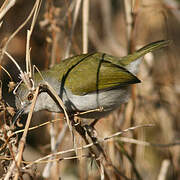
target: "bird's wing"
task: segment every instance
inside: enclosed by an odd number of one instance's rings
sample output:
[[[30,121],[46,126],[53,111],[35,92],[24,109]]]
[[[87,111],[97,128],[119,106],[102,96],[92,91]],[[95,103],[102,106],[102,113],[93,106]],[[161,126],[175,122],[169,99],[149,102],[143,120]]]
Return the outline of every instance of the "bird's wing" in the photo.
[[[61,88],[66,88],[70,90],[74,94],[78,95],[82,95],[100,90],[103,90],[111,88],[118,86],[125,86],[129,84],[132,84],[140,82],[138,78],[123,67],[118,65],[111,62],[106,59],[106,55],[102,53],[93,53],[89,54],[85,54],[73,57],[68,59],[56,66],[54,68],[52,71],[57,72],[59,72],[59,81],[61,81]]]

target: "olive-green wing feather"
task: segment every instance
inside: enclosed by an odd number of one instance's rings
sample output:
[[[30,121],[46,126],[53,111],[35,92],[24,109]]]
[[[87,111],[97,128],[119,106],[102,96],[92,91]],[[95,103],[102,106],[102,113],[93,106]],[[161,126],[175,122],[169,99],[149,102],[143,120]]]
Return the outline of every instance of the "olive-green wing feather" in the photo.
[[[116,86],[124,86],[126,85],[140,82],[140,80],[134,75],[127,70],[125,68],[118,65],[114,64],[106,59],[106,55],[102,53],[92,53],[90,54],[85,54],[66,59],[66,60],[61,63],[57,65],[52,69],[50,74],[53,74],[53,72],[59,72],[59,81],[61,81],[61,86],[63,86],[68,89],[71,90],[72,93],[77,95],[81,95],[93,92],[98,90],[102,90],[115,87]]]

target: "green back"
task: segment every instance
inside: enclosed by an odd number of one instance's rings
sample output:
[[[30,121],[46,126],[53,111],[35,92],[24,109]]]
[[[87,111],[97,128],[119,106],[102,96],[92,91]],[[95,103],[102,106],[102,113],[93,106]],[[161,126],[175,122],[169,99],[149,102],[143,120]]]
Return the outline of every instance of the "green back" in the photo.
[[[126,85],[140,82],[140,80],[134,75],[128,71],[123,67],[114,64],[106,59],[106,55],[102,53],[92,53],[90,54],[84,54],[76,56],[69,58],[54,66],[54,67],[47,71],[43,72],[44,75],[51,79],[51,77],[57,79],[60,83],[61,81],[61,86],[71,90],[72,93],[77,95],[81,95],[93,92],[99,90],[101,90],[111,88],[117,86],[124,86]],[[37,76],[36,79],[37,81]]]

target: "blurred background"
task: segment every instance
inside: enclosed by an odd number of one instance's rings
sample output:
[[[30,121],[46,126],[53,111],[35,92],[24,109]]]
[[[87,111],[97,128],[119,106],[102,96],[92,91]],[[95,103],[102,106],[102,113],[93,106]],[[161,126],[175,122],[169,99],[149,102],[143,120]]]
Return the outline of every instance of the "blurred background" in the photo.
[[[67,57],[85,52],[101,51],[119,57],[124,56],[151,42],[164,39],[168,39],[172,40],[170,46],[152,54],[148,54],[142,64],[138,76],[143,82],[132,87],[132,97],[128,104],[121,106],[118,110],[107,117],[100,120],[95,127],[97,132],[97,137],[102,138],[127,128],[142,124],[154,124],[154,127],[144,128],[140,128],[112,139],[101,144],[103,148],[119,173],[116,174],[109,166],[105,166],[110,179],[142,179],[149,180],[156,179],[161,180],[180,179],[180,146],[176,144],[180,139],[180,47],[180,1],[176,0],[84,0],[47,0],[42,2],[40,10],[31,39],[31,56],[32,64],[36,65],[40,70],[50,67]],[[34,179],[57,179],[61,177],[63,179],[100,179],[101,176],[96,166],[92,163],[90,158],[81,158],[77,159],[57,161],[50,166],[49,173],[46,174],[44,169],[47,163],[37,164],[29,169],[29,175],[25,174],[24,178],[30,179],[30,175]],[[36,0],[17,0],[13,7],[9,10],[3,18],[3,22],[0,28],[0,48],[2,49],[11,35],[25,20],[29,14]],[[24,160],[31,161],[51,153],[51,133],[52,125],[47,125],[28,132],[27,143],[24,153]],[[31,24],[30,20],[11,41],[8,45],[7,50],[15,59],[25,71],[25,63],[27,31]],[[64,131],[63,137],[57,151],[67,150],[73,148],[72,139],[68,130],[64,128],[65,121],[61,120],[53,124],[53,130],[56,139],[61,132]],[[63,115],[53,114],[46,112],[34,113],[30,126],[35,126],[49,121],[56,118],[62,119]],[[2,98],[11,106],[14,107],[14,97],[12,93],[8,92],[8,85],[10,78],[1,70],[1,77],[3,92]],[[5,56],[1,60],[1,64],[11,75],[15,82],[19,81],[18,72],[13,63]],[[9,166],[1,162],[0,177],[7,172],[3,168]],[[78,146],[83,146],[83,140],[77,136]],[[74,152],[61,156],[64,157],[76,156]],[[4,121],[0,120],[1,129]],[[153,143],[148,145],[142,142],[148,142]],[[5,1],[0,1],[0,7]],[[133,143],[131,139],[139,141]],[[88,20],[88,26],[86,26],[86,20]],[[4,152],[0,152],[2,157]]]

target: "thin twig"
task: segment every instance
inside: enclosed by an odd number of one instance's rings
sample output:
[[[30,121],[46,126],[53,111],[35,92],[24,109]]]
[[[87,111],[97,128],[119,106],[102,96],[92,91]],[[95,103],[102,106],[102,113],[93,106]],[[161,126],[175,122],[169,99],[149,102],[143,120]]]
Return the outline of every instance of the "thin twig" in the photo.
[[[67,113],[66,108],[63,102],[57,94],[56,92],[50,84],[46,81],[45,83],[50,91],[54,96],[63,110],[65,116],[67,121],[67,123],[71,131],[72,131],[72,127],[70,122],[69,117]]]
[[[109,140],[113,138],[129,131],[130,131],[140,128],[148,127],[152,127],[155,125],[151,124],[143,124],[145,125],[134,126],[136,127],[131,127],[129,128],[114,134],[98,140],[99,141],[95,143],[91,143],[81,147],[77,147],[77,150],[81,150],[89,148],[97,143],[99,143]],[[58,152],[53,154],[48,154],[50,155],[45,156],[42,158],[35,160],[32,164],[26,165],[28,166],[21,168],[23,169],[31,167],[32,165],[39,162],[40,161],[50,158],[50,157],[64,154],[72,152],[76,152],[75,151],[74,147],[73,149],[71,149],[63,151]]]
[[[168,168],[169,170],[170,164],[170,160],[166,159],[162,161],[160,172],[158,176],[157,180],[166,180],[167,178]]]
[[[24,132],[20,141],[18,149],[18,153],[16,157],[17,161],[17,166],[20,167],[21,162],[22,158],[22,154],[23,154],[24,147],[26,140],[26,138],[29,128],[32,116],[36,101],[39,91],[39,87],[38,86],[35,92],[34,97],[35,98],[33,98],[29,114],[28,113],[28,117],[26,123]],[[18,170],[15,175],[15,176],[14,180],[18,180],[19,172]]]
[[[10,74],[4,67],[0,65],[0,69],[1,67],[3,71],[7,74],[11,81],[12,83],[13,80]]]
[[[18,64],[16,60],[7,52],[5,50],[5,53],[9,58],[16,66],[20,72],[20,76],[21,80],[25,83],[28,89],[32,90],[31,82],[29,76],[26,72],[23,72],[21,68]],[[14,94],[16,90],[19,86],[19,84],[22,82],[20,82],[16,87],[14,90]]]
[[[32,78],[32,69],[30,57],[30,40],[35,24],[35,23],[37,19],[38,14],[40,9],[41,3],[43,1],[39,0],[36,0],[34,13],[31,25],[30,30],[27,31],[27,35],[26,48],[26,73],[29,74],[29,77]]]
[[[124,137],[119,137],[120,140],[122,140],[122,142],[133,143],[138,144],[136,145],[150,146],[163,147],[161,148],[167,147],[171,147],[177,145],[179,146],[180,144],[180,142],[176,142],[167,144],[153,144],[151,143],[137,140],[128,138],[128,140]],[[52,154],[50,154],[41,158],[36,160],[29,164],[25,167],[21,168],[23,169],[31,167],[34,164],[41,163],[41,161],[44,162],[48,162],[43,160],[46,159],[48,159],[49,157],[49,159],[54,156],[66,154],[72,152],[76,151],[74,150],[76,149],[70,149],[68,150],[62,151]],[[96,144],[96,143],[91,143],[82,147],[78,147],[77,150],[81,150],[86,149]],[[112,138],[110,138],[105,140],[105,138],[100,140],[98,141],[100,142],[96,142],[99,143],[109,140],[108,141]],[[9,160],[11,159],[6,159],[8,160]],[[110,137],[112,137],[111,135]],[[5,159],[7,158],[3,158]]]
[[[128,143],[130,143],[138,145],[149,146],[161,148],[168,148],[174,146],[180,146],[180,141],[170,143],[164,144],[151,143],[149,142],[139,140],[131,138],[123,137],[117,137],[121,140],[120,141]]]
[[[32,130],[36,129],[43,126],[53,123],[64,120],[63,118],[61,119],[57,119],[51,120],[49,121],[36,126],[34,126],[29,128],[29,131]],[[22,130],[15,131],[11,136],[11,137],[15,135],[16,134],[18,134],[24,132],[24,129],[20,129]]]
[[[24,132],[25,129],[21,129],[19,130],[18,130],[14,132],[9,136],[8,137],[6,141],[2,146],[1,144],[0,151],[1,151],[6,147],[11,137],[13,137],[13,136],[18,134]],[[29,131],[36,129],[49,124],[64,120],[63,118],[61,119],[57,119],[46,122],[39,125],[35,126],[29,128]]]
[[[34,12],[36,6],[36,2],[32,9],[30,13],[24,22],[13,32],[6,42],[3,48],[2,47],[2,52],[0,56],[0,63],[1,65],[1,61],[5,52],[6,52],[8,46],[10,42],[21,29],[25,26],[32,16]]]
[[[8,11],[8,10],[14,6],[16,2],[16,0],[6,0],[3,4],[0,9],[0,22],[1,20]]]
[[[5,52],[5,53],[9,59],[13,62],[20,72],[20,74],[23,74],[23,72],[21,68],[15,59],[6,51]]]
[[[100,107],[100,108],[88,110],[83,112],[78,112],[75,114],[73,115],[75,116],[79,116],[83,115],[94,112],[103,112],[104,108],[103,110],[103,107]]]
[[[50,84],[46,81],[45,82],[45,83],[47,87],[46,87],[55,98],[59,104],[59,105],[62,109],[64,113],[67,123],[68,126],[71,134],[71,136],[73,140],[73,143],[75,141],[73,133],[73,129],[71,124],[70,121],[68,114],[66,110],[66,108],[63,102],[56,92]],[[43,85],[42,86],[43,88]],[[74,144],[75,146],[75,143]]]

